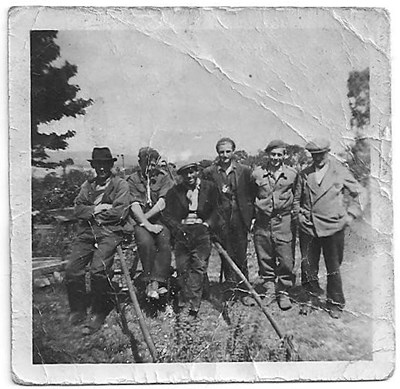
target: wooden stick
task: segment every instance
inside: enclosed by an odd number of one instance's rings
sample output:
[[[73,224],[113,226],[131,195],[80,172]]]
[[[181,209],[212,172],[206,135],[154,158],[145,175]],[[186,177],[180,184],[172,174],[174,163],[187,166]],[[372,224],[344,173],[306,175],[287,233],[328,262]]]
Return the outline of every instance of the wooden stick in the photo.
[[[241,279],[244,283],[251,294],[263,312],[270,322],[272,326],[278,335],[282,341],[284,337],[276,322],[273,318],[268,312],[263,305],[260,297],[251,285],[244,275],[219,242],[213,242],[217,250],[226,260],[232,268]]]
[[[153,362],[157,362],[158,358],[157,350],[156,349],[150,333],[147,327],[136,295],[135,288],[132,282],[124,255],[120,246],[118,245],[117,250],[120,260],[121,265],[128,289],[136,314],[138,318],[140,327],[144,337],[146,343],[149,349]]]

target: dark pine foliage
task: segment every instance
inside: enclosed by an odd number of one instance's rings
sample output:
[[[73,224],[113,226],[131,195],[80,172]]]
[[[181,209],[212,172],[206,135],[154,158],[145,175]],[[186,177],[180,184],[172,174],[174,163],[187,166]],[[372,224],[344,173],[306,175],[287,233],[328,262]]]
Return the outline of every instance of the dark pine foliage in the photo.
[[[65,117],[74,117],[85,114],[85,109],[93,103],[93,99],[76,98],[80,89],[78,85],[69,84],[68,80],[77,74],[77,66],[66,61],[62,67],[56,67],[52,64],[60,55],[60,48],[55,42],[57,31],[31,31],[30,41],[31,45],[31,134],[32,166],[52,168],[61,164],[46,162],[49,157],[45,150],[65,150],[68,145],[67,140],[75,135],[75,130],[68,129],[60,135],[54,132],[48,133],[39,132],[39,125],[57,121]]]

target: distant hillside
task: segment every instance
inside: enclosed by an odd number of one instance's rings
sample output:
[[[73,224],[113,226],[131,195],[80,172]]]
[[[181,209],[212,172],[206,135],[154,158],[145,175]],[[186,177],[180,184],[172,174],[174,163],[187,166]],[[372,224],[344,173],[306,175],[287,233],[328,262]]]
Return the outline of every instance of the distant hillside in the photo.
[[[50,157],[48,162],[58,162],[64,160],[68,158],[72,158],[74,162],[74,166],[78,168],[80,167],[86,169],[90,166],[87,160],[91,158],[91,151],[67,151],[60,151],[48,152]],[[167,161],[177,164],[178,166],[189,162],[198,162],[204,159],[214,159],[216,155],[199,155],[193,156],[188,160],[183,160]],[[124,154],[124,160],[125,168],[129,168],[137,165],[137,156],[134,154]],[[112,156],[119,158],[116,162],[116,166],[122,167],[122,157],[117,155]]]

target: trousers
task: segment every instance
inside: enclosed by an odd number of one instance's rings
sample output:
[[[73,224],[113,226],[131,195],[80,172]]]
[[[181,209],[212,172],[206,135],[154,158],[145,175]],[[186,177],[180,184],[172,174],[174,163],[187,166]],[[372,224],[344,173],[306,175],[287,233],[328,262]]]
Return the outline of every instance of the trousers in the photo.
[[[292,242],[282,241],[275,236],[269,226],[261,226],[256,223],[254,237],[255,250],[257,255],[259,270],[259,276],[266,281],[276,282],[277,291],[284,291],[293,286],[294,280],[293,267],[294,269],[294,260]],[[291,228],[290,224],[286,227]]]
[[[171,259],[170,232],[166,226],[163,226],[163,230],[158,234],[154,234],[150,232],[143,227],[137,225],[135,228],[135,237],[138,251],[144,273],[144,280],[151,281],[166,282],[170,272]]]
[[[319,262],[322,250],[327,271],[327,306],[336,306],[343,310],[345,302],[340,271],[340,266],[343,260],[344,244],[344,229],[330,236],[326,237],[313,237],[301,231],[299,233],[301,254],[302,256],[301,269],[302,285],[309,292],[314,293],[319,287],[318,279],[319,267]]]
[[[211,243],[210,234],[208,228],[201,224],[195,224],[193,225],[183,225],[176,237],[175,246],[175,255],[178,278],[178,282],[181,289],[180,304],[189,306],[189,308],[196,311],[200,308],[204,285],[204,281],[207,277],[207,271],[209,259],[211,252]]]
[[[230,217],[226,224],[224,229],[221,233],[220,236],[223,246],[229,255],[248,280],[247,248],[248,244],[248,231],[243,221],[238,209],[232,212]],[[222,255],[221,257],[222,265],[226,281],[229,283],[233,283],[237,284],[241,282],[240,278],[231,268]]]
[[[106,227],[101,227],[93,224],[91,227],[80,228],[72,246],[72,251],[68,258],[68,262],[66,266],[66,282],[68,298],[71,312],[78,311],[86,311],[86,295],[85,278],[86,268],[90,263],[91,293],[91,304],[93,313],[98,313],[105,314],[111,310],[113,306],[112,295],[114,288],[112,282],[112,276],[111,271],[115,252],[117,247],[121,242],[123,237],[121,233],[113,231]]]
[[[81,277],[85,275],[86,267],[90,262],[90,273],[93,275],[101,274],[108,275],[113,264],[114,255],[117,247],[121,242],[123,237],[121,233],[113,231],[106,227],[102,227],[94,225],[80,229],[72,245],[72,251],[68,258],[68,262],[66,266],[66,276],[67,280]]]

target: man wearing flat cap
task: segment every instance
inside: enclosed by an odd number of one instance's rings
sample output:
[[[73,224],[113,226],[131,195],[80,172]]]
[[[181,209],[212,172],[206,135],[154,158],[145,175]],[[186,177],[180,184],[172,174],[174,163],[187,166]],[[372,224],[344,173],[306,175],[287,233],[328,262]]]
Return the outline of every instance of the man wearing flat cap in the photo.
[[[90,263],[91,291],[92,295],[91,306],[92,316],[88,324],[88,329],[92,332],[99,329],[112,308],[112,298],[111,269],[117,245],[122,241],[122,234],[126,217],[129,211],[129,187],[126,181],[112,174],[111,170],[116,159],[112,157],[109,147],[93,148],[92,159],[88,160],[96,173],[95,178],[84,182],[75,201],[75,216],[79,219],[78,234],[72,245],[72,250],[66,266],[66,281],[69,304],[71,312],[69,320],[72,325],[80,324],[86,319],[86,299],[85,268]]]
[[[254,228],[254,240],[259,268],[259,275],[261,279],[265,298],[269,303],[276,298],[279,306],[283,311],[291,308],[291,302],[287,291],[293,286],[294,278],[293,272],[294,260],[292,243],[294,238],[292,231],[292,219],[293,207],[295,199],[294,195],[297,182],[297,171],[283,163],[286,157],[286,144],[280,140],[272,140],[265,149],[266,159],[263,165],[255,168],[252,175],[257,187],[257,193],[255,201],[256,217]]]
[[[244,275],[248,278],[248,265],[247,256],[248,236],[251,226],[254,214],[254,199],[255,191],[254,185],[251,179],[251,171],[250,167],[241,164],[235,160],[234,152],[236,147],[235,142],[230,138],[225,137],[220,139],[216,145],[216,149],[218,156],[217,161],[202,172],[205,179],[214,182],[218,190],[218,211],[220,216],[221,224],[218,235],[221,240],[222,245]],[[233,292],[241,289],[242,282],[239,276],[231,269],[229,265],[223,257],[221,257],[223,271],[226,281],[226,298],[233,298],[240,297],[242,302],[246,305],[250,305],[254,302],[246,292]]]
[[[336,319],[340,317],[345,304],[344,296],[340,271],[340,266],[343,260],[344,240],[344,229],[354,219],[361,214],[360,196],[361,190],[360,186],[348,169],[337,161],[329,157],[330,145],[329,140],[325,138],[317,138],[306,144],[306,149],[311,153],[314,163],[299,174],[299,205],[298,212],[299,236],[302,259],[301,267],[302,277],[302,285],[308,294],[308,298],[313,303],[317,303],[318,296],[322,295],[324,291],[320,288],[318,275],[320,255],[322,250],[327,270],[327,289],[326,293],[327,307],[331,317]],[[350,200],[346,206],[344,199],[345,190],[349,193]],[[305,309],[300,313],[307,314],[309,310]]]
[[[140,169],[128,177],[127,181],[129,185],[131,198],[131,210],[136,223],[134,227],[134,233],[139,255],[143,269],[143,278],[146,283],[146,294],[149,299],[159,299],[160,295],[167,294],[167,280],[170,274],[171,259],[170,236],[169,230],[161,223],[160,216],[165,207],[165,197],[169,189],[173,186],[173,182],[170,176],[158,166],[160,155],[157,150],[149,147],[144,147],[139,150],[138,159]]]
[[[182,309],[182,313],[192,317],[196,317],[200,307],[204,284],[207,274],[208,262],[211,252],[211,242],[210,231],[217,225],[217,201],[218,195],[216,186],[211,182],[199,178],[199,168],[197,164],[191,163],[179,168],[177,172],[183,181],[168,191],[166,198],[166,207],[163,213],[163,220],[175,238],[175,256],[178,275],[178,281],[181,289],[179,295],[179,305]]]

